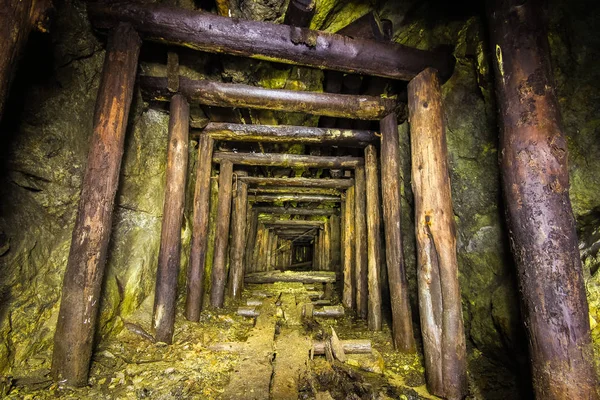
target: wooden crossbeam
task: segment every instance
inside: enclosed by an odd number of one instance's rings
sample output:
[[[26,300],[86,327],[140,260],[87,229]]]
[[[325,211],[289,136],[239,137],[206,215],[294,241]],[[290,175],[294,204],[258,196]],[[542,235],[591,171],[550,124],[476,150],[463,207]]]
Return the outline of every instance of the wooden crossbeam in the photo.
[[[257,125],[226,123],[215,123],[211,122],[201,131],[196,131],[196,135],[209,134],[214,140],[245,142],[295,143],[314,144],[330,144],[343,145],[351,147],[364,147],[370,143],[374,143],[379,140],[374,131],[365,130],[335,129],[300,126],[285,126]]]
[[[254,194],[288,194],[292,193],[299,194],[310,194],[333,195],[339,195],[341,194],[340,190],[336,189],[324,188],[309,188],[287,187],[258,187],[249,189],[249,193]]]
[[[267,153],[244,153],[222,152],[214,152],[213,159],[213,163],[220,163],[227,161],[237,165],[256,166],[302,167],[323,168],[355,168],[364,165],[364,159],[360,157],[352,157],[348,156],[336,157],[329,157],[305,155]]]
[[[253,210],[259,213],[269,214],[276,215],[321,215],[319,216],[335,215],[340,212],[336,209],[332,208],[320,209],[316,209],[293,207],[253,207]]]
[[[128,22],[147,39],[214,53],[224,53],[278,62],[346,72],[380,76],[394,79],[409,80],[428,67],[436,68],[443,75],[449,75],[453,66],[453,59],[450,54],[420,50],[398,44],[351,38],[335,34],[267,22],[249,21],[218,16],[210,13],[187,10],[158,4],[140,4],[126,1],[113,3],[97,2],[88,5],[88,15],[96,28],[110,28],[121,22]]]
[[[308,202],[317,202],[315,203],[331,202],[338,203],[342,201],[341,196],[321,195],[309,195],[287,194],[266,194],[262,195],[248,195],[248,201],[253,202],[276,202],[285,201]]]
[[[263,224],[267,227],[320,227],[324,226],[324,221],[297,220],[275,220],[271,221],[263,221]]]
[[[394,111],[397,103],[394,99],[371,96],[346,95],[278,89],[269,89],[248,85],[227,83],[205,80],[193,80],[180,76],[179,81],[179,92],[187,97],[190,102],[211,106],[261,109],[292,112],[300,112],[317,115],[368,120],[378,119]],[[141,76],[138,80],[143,96],[146,100],[161,101],[169,101],[172,94],[168,89],[168,78]]]
[[[323,188],[346,189],[354,185],[354,179],[326,179],[304,178],[280,178],[258,177],[240,177],[239,180],[248,183],[249,185],[264,186],[304,187],[307,188]]]

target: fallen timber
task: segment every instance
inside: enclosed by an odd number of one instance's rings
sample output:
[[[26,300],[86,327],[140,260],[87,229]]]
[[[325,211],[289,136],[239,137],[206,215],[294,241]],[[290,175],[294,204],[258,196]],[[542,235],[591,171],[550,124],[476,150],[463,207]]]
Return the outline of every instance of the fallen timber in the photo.
[[[318,144],[324,144],[342,145],[356,147],[364,147],[368,144],[378,142],[375,132],[367,130],[359,130],[324,128],[300,126],[266,125],[255,125],[211,122],[201,131],[197,135],[210,135],[214,140],[244,142],[287,143]]]
[[[340,196],[318,195],[306,195],[284,194],[267,194],[263,195],[248,195],[248,201],[257,202],[274,202],[285,201],[308,202],[315,202],[319,203],[326,202],[341,202],[342,200]]]
[[[279,178],[257,177],[239,177],[238,179],[247,183],[250,185],[263,186],[277,186],[296,187],[319,188],[346,189],[354,185],[354,179],[326,179],[304,178]]]
[[[356,73],[372,75],[395,79],[409,80],[428,67],[436,68],[443,75],[449,75],[452,69],[452,57],[448,54],[419,50],[398,44],[378,42],[373,40],[355,39],[346,36],[267,22],[249,21],[218,16],[208,13],[193,11],[155,4],[147,4],[143,5],[131,2],[88,4],[88,15],[96,28],[111,28],[119,22],[128,22],[146,39],[214,53],[224,53],[283,63],[308,66],[323,69],[330,69],[348,73]]]
[[[315,92],[275,89],[269,89],[248,85],[227,83],[205,80],[192,80],[180,75],[179,80],[179,93],[187,97],[190,103],[221,107],[261,109],[290,112],[299,112],[318,115],[365,120],[376,120],[394,111],[397,104],[396,99],[368,96],[357,96]],[[161,101],[169,101],[171,93],[168,89],[168,78],[140,76],[138,80],[143,96],[146,100]]]
[[[316,317],[329,318],[337,318],[343,316],[345,313],[343,306],[324,306],[318,310],[311,306],[314,304],[307,304],[303,309],[303,315],[308,318]],[[240,306],[237,311],[237,315],[250,318],[254,318],[260,316],[260,311],[254,306]]]
[[[364,165],[364,159],[360,157],[343,156],[335,157],[271,153],[245,153],[223,152],[215,152],[213,155],[213,163],[220,163],[228,161],[235,165],[254,166],[269,166],[292,167],[327,168],[355,168]]]
[[[364,339],[355,339],[351,340],[339,340],[346,354],[370,354],[372,351],[372,345],[370,340]],[[212,351],[233,352],[240,352],[248,345],[243,342],[223,342],[221,343],[216,343],[208,346],[208,350]],[[326,342],[322,341],[313,342],[312,347],[312,351],[314,355],[325,355],[325,350]]]
[[[301,272],[293,271],[287,271],[283,272],[275,271],[270,271],[268,272],[262,272],[247,274],[245,277],[245,283],[263,283],[286,282],[299,282],[307,284],[314,283],[332,283],[336,282],[336,276],[335,272],[321,271],[305,271]]]
[[[259,213],[277,215],[312,215],[321,216],[336,215],[339,211],[333,208],[314,208],[284,207],[253,207],[253,210]]]

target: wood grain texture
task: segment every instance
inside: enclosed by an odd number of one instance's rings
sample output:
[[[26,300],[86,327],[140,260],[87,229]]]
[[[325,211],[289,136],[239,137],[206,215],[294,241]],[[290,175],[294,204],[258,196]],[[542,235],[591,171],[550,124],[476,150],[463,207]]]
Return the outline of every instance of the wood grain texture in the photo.
[[[352,187],[347,190],[344,205],[344,212],[343,216],[344,220],[344,239],[343,278],[342,303],[346,308],[355,309],[356,305],[355,300],[355,282],[354,269],[355,265],[354,261],[355,257],[355,225],[354,214],[355,210],[354,199],[355,188]]]
[[[500,142],[500,157],[508,230],[512,251],[517,267],[520,295],[532,366],[533,385],[536,398],[553,400],[564,399],[598,399],[600,389],[594,367],[589,315],[575,224],[569,196],[569,180],[567,137],[563,130],[559,106],[556,95],[546,28],[543,18],[543,2],[534,0],[525,2],[505,0],[490,2],[489,21],[496,79],[496,89],[501,127]]]
[[[456,250],[456,231],[452,204],[440,83],[436,70],[426,69],[408,84],[411,137],[412,181],[415,204],[415,225],[417,244],[417,261],[419,292],[419,302],[425,361],[427,387],[431,393],[449,399],[462,399],[466,392],[466,352]]]
[[[128,116],[132,98],[141,40],[135,31],[128,25],[119,25],[110,33],[95,110],[93,130],[69,255],[63,282],[61,303],[54,340],[54,350],[52,364],[52,373],[55,380],[64,381],[67,385],[82,386],[87,383],[97,316],[100,303],[100,295],[111,229],[115,195],[117,190]]]
[[[237,187],[234,199],[234,204],[231,223],[230,260],[229,296],[235,299],[240,299],[243,288],[244,264],[244,256],[246,233],[246,226],[247,222],[246,218],[248,189],[247,184],[238,180],[236,182]],[[245,171],[236,171],[237,177],[248,174]]]
[[[365,170],[363,166],[355,169],[355,196],[354,200],[355,206],[354,216],[355,220],[355,266],[354,270],[355,282],[355,301],[357,313],[362,319],[367,319],[368,313],[368,256],[367,237],[366,214],[366,185]]]

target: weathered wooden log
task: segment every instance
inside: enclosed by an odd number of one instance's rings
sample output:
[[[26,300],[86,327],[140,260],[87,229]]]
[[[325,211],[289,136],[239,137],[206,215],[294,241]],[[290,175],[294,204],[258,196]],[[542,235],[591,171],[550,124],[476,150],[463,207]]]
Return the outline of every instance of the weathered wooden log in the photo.
[[[598,399],[598,381],[594,371],[594,359],[590,335],[588,308],[576,233],[576,227],[569,197],[569,177],[567,159],[567,138],[563,131],[551,65],[551,59],[541,1],[525,1],[490,1],[489,21],[496,74],[496,94],[500,108],[500,154],[509,237],[517,267],[524,322],[529,341],[535,397],[541,399]]]
[[[340,270],[341,260],[341,250],[340,227],[340,217],[336,214],[330,216],[329,220],[331,236],[331,269],[337,272]]]
[[[273,268],[273,264],[272,260],[273,254],[273,247],[274,247],[273,243],[275,239],[276,236],[272,230],[267,227],[266,228],[268,233],[267,240],[266,257],[265,261],[266,269],[267,271],[271,271]]]
[[[247,203],[248,207],[248,211],[247,212],[250,216],[250,223],[248,228],[248,232],[246,240],[245,257],[245,273],[250,272],[254,272],[253,259],[253,254],[256,247],[259,241],[257,233],[258,233],[258,216],[259,212],[253,209],[249,203]]]
[[[309,228],[316,227],[320,228],[325,225],[324,221],[300,220],[273,220],[271,221],[265,221],[263,222],[266,227],[295,227],[299,228],[300,227],[305,228],[303,227]]]
[[[257,188],[250,188],[249,193],[253,195],[268,194],[280,194],[278,193],[287,194],[293,193],[296,194],[305,194],[328,195],[335,195],[339,196],[343,193],[339,189],[324,188],[315,188],[293,187],[270,187],[262,186]]]
[[[187,292],[185,308],[185,315],[188,320],[198,322],[204,295],[204,278],[206,263],[206,255],[208,244],[210,201],[211,172],[212,164],[213,140],[208,136],[204,136],[199,139],[198,152],[197,169],[193,203],[192,236],[187,282]]]
[[[189,126],[189,105],[183,96],[177,94],[171,99],[169,127],[169,140],[167,157],[166,184],[163,212],[163,217],[156,283],[153,318],[156,340],[171,344],[174,328],[177,291],[177,279],[179,271],[181,243],[181,231],[184,205],[188,158]]]
[[[330,225],[327,220],[324,225],[323,230],[323,242],[322,247],[323,255],[322,257],[323,259],[322,264],[323,262],[322,268],[325,270],[330,271],[334,270],[331,267],[331,234]]]
[[[215,152],[213,156],[213,162],[218,163],[228,161],[236,165],[255,166],[270,166],[293,167],[330,168],[347,168],[351,169],[364,165],[364,159],[360,157],[343,156],[339,157],[328,157],[305,155],[270,153],[245,153],[223,152]]]
[[[239,315],[245,317],[249,317],[254,318],[259,316],[260,314],[259,310],[257,310],[255,306],[240,306],[237,311],[237,315]]]
[[[352,187],[347,190],[344,206],[345,210],[344,215],[344,244],[343,277],[342,303],[346,308],[355,309],[356,304],[355,301],[354,262],[355,256],[355,224],[354,215],[355,207],[354,203],[355,195],[355,189]]]
[[[344,351],[347,354],[370,354],[372,351],[371,341],[363,339],[356,339],[352,340],[340,340]],[[313,342],[313,355],[325,355],[325,342]]]
[[[311,21],[315,11],[316,0],[290,0],[288,7],[285,14],[284,20],[284,24],[300,28],[309,27]]]
[[[230,11],[231,7],[230,0],[215,0],[215,2],[217,7],[218,15],[226,17],[230,17]]]
[[[246,182],[250,185],[263,186],[277,186],[294,187],[319,188],[346,189],[354,185],[354,179],[326,179],[304,178],[279,178],[257,177],[242,177],[241,180]]]
[[[381,175],[383,214],[388,282],[390,293],[392,317],[392,333],[394,346],[397,350],[408,353],[412,353],[416,351],[409,294],[404,264],[401,228],[401,189],[399,139],[397,118],[395,114],[391,114],[380,121],[381,136]]]
[[[179,82],[180,93],[186,96],[190,102],[211,106],[235,108],[245,108],[292,112],[299,112],[318,115],[366,120],[379,119],[393,111],[397,105],[396,100],[380,97],[344,95],[327,93],[263,88],[249,85],[225,83],[206,80],[192,80],[180,75]],[[169,101],[169,92],[167,86],[167,78],[140,76],[139,83],[143,97],[148,100],[159,101]]]
[[[111,27],[118,21],[129,22],[148,39],[183,46],[197,50],[218,53],[225,53],[270,61],[308,66],[323,69],[331,69],[346,72],[381,76],[396,79],[409,80],[427,67],[434,67],[444,75],[449,74],[452,69],[452,60],[448,53],[438,53],[420,50],[400,45],[345,37],[340,35],[266,22],[249,21],[227,18],[208,13],[193,11],[156,4],[139,4],[131,2],[120,3],[93,3],[88,6],[88,13],[95,26],[101,28]]]
[[[342,200],[340,196],[321,195],[306,195],[284,194],[266,194],[262,195],[254,195],[248,196],[248,201],[255,202],[274,202],[287,201],[304,202],[327,203],[332,203],[341,202]]]
[[[49,10],[51,10],[52,4],[50,0],[8,0],[3,2],[0,8],[0,36],[2,39],[0,42],[0,120],[2,117],[4,108],[9,92],[11,82],[15,72],[20,55],[27,42],[30,32],[36,28],[41,31],[46,31]]]
[[[366,339],[355,339],[351,340],[339,340],[346,354],[368,354],[372,353],[372,345],[370,340]],[[245,348],[246,344],[245,342],[223,342],[219,343],[215,343],[208,346],[208,350],[212,351],[235,352],[240,352]],[[318,341],[313,343],[313,355],[325,355],[325,341]]]
[[[310,266],[313,263],[310,261],[305,261],[307,262],[292,263],[288,266],[291,268],[301,268]]]
[[[420,314],[423,339],[427,385],[430,392],[443,398],[458,399],[464,397],[466,389],[466,355],[461,298],[458,279],[458,268],[456,254],[456,231],[452,204],[440,83],[435,71],[427,68],[408,84],[411,137],[412,183],[415,200],[415,219],[416,231]]]
[[[245,277],[245,283],[263,283],[286,282],[317,283],[336,282],[336,276],[334,272],[322,271],[287,271],[283,272],[277,271],[248,274]]]
[[[367,319],[368,313],[368,256],[367,237],[366,214],[366,193],[365,168],[361,167],[355,170],[355,209],[354,213],[355,223],[355,267],[354,272],[355,278],[355,298],[357,314],[363,319]]]
[[[248,299],[246,305],[249,306],[258,306],[262,305],[263,301],[262,299]]]
[[[367,243],[368,253],[367,267],[368,281],[368,327],[372,330],[381,330],[382,319],[381,314],[381,290],[379,278],[379,262],[381,258],[380,252],[381,248],[381,220],[379,204],[379,183],[377,149],[372,145],[365,147],[366,196]]]
[[[253,207],[253,211],[259,213],[265,214],[280,215],[299,215],[316,216],[320,216],[337,215],[339,209],[331,208],[311,208],[289,207]]]
[[[248,189],[247,184],[238,180],[236,193],[232,215],[231,226],[230,265],[229,294],[233,299],[240,299],[243,288],[243,279],[245,266],[244,263],[244,254],[246,234],[246,223],[247,201]],[[244,171],[237,171],[237,176],[243,176],[248,173]]]
[[[179,89],[179,57],[177,52],[171,51],[167,51],[167,89],[173,93],[177,93]]]
[[[215,234],[214,255],[211,278],[211,285],[210,302],[212,307],[221,308],[224,303],[224,294],[226,282],[227,246],[228,246],[232,193],[232,183],[233,167],[232,163],[226,161],[220,165],[218,196],[218,208]]]
[[[210,122],[202,131],[199,131],[198,135],[208,134],[215,140],[243,142],[286,143],[294,143],[328,145],[336,145],[348,147],[365,147],[367,144],[374,143],[379,140],[373,131],[365,130],[334,129],[300,126],[270,125],[254,125]]]
[[[378,17],[374,12],[370,12],[355,20],[337,32],[338,34],[358,39],[364,39],[380,41],[384,40],[384,34],[381,27],[381,22]]]
[[[131,26],[119,25],[109,36],[101,80],[96,102],[93,133],[82,188],[62,290],[62,297],[55,336],[52,369],[53,378],[71,385],[79,386],[87,384],[96,320],[100,303],[100,294],[110,235],[114,201],[117,188],[128,115],[132,98],[141,40]]]
[[[342,306],[323,306],[322,308],[318,309],[314,309],[312,315],[313,317],[334,318],[340,317],[344,315],[345,314],[344,307]]]

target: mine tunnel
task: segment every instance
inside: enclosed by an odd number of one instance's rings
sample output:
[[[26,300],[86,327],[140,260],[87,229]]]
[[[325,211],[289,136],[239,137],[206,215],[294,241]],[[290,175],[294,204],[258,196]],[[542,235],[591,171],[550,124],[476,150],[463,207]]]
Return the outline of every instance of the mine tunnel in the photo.
[[[438,0],[182,0],[158,1],[5,0],[0,6],[0,397],[12,399],[531,399],[598,399],[600,352],[600,83],[599,4],[590,0],[501,0],[453,2]]]

